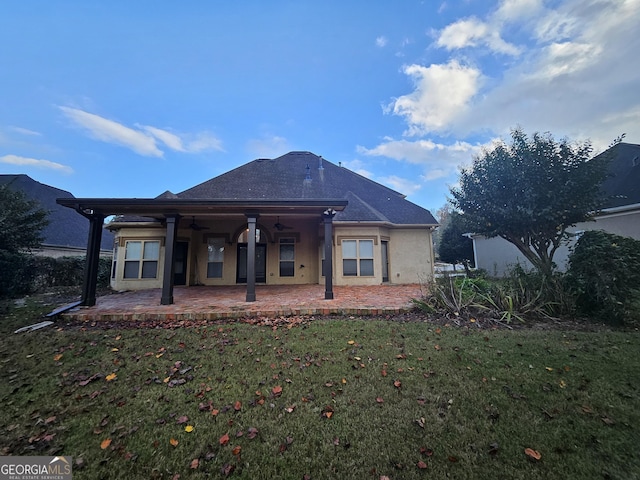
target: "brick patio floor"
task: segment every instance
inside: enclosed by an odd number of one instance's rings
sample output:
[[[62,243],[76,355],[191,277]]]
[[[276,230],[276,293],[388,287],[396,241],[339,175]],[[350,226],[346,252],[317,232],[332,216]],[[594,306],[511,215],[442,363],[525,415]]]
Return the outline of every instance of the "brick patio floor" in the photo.
[[[351,286],[334,286],[334,300],[324,300],[324,285],[256,286],[256,302],[245,302],[246,287],[241,285],[213,287],[175,287],[174,292],[174,305],[160,305],[161,289],[156,289],[118,293],[99,297],[94,307],[78,307],[65,313],[64,318],[83,321],[92,320],[210,320],[226,318],[269,317],[300,315],[328,315],[332,314],[385,315],[402,313],[412,308],[411,299],[421,297],[420,284],[405,285]]]

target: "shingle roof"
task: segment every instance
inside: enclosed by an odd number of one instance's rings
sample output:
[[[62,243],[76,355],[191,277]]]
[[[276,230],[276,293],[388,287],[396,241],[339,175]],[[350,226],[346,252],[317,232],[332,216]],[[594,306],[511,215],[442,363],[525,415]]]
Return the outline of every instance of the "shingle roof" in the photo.
[[[86,248],[89,230],[89,221],[74,210],[62,206],[56,203],[56,198],[75,198],[71,193],[36,181],[24,174],[11,175],[3,174],[0,177],[0,185],[6,185],[14,190],[22,191],[28,199],[37,201],[43,209],[49,211],[49,224],[43,231],[44,245]],[[105,230],[102,235],[101,249],[111,249],[113,242],[113,235]]]
[[[388,222],[394,224],[418,224],[433,225],[437,223],[429,211],[405,199],[404,195],[324,159],[310,152],[291,152],[275,159],[257,159],[177,194],[179,199],[296,200],[345,199],[350,201],[345,210],[336,214],[335,221],[361,221]]]
[[[606,207],[615,207],[640,203],[640,145],[636,144],[620,143],[613,147],[612,152],[607,151],[602,153],[614,153],[610,165],[610,172],[611,176],[603,182],[602,189],[607,197],[613,197],[606,202]]]

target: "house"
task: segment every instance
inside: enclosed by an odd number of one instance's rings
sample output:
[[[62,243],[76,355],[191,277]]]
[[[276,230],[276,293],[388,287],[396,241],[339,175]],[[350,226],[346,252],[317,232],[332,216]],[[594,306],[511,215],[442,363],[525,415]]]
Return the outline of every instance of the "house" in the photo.
[[[610,168],[610,176],[603,182],[602,189],[608,199],[603,208],[591,222],[584,222],[575,225],[567,231],[574,234],[574,238],[557,250],[554,259],[559,271],[564,271],[573,245],[581,232],[587,230],[603,230],[610,233],[640,240],[640,144],[620,143],[612,147],[612,152],[605,152],[613,153]],[[505,276],[516,264],[527,270],[534,268],[514,245],[499,237],[489,238],[472,234],[476,266],[494,276]]]
[[[56,198],[75,198],[71,193],[36,181],[24,174],[0,174],[0,186],[5,186],[13,190],[23,192],[27,199],[38,202],[41,208],[49,212],[48,218],[49,223],[42,232],[43,240],[40,248],[32,250],[34,254],[49,257],[82,256],[86,254],[87,241],[89,230],[87,220],[78,213],[56,203]],[[102,243],[103,248],[100,252],[102,256],[112,256],[113,234],[106,230],[102,234]]]
[[[325,299],[333,298],[333,285],[366,285],[416,283],[432,278],[434,265],[431,235],[437,223],[429,211],[407,200],[404,195],[308,152],[292,152],[274,159],[257,159],[177,194],[168,191],[153,199],[58,199],[59,204],[85,212],[90,218],[94,236],[92,250],[97,248],[97,234],[106,216],[116,215],[106,226],[116,236],[111,285],[116,290],[162,288],[161,304],[173,303],[173,285],[223,285],[242,284],[247,286],[247,301],[255,301],[255,284],[325,284]],[[95,290],[88,279],[82,303],[93,305]]]

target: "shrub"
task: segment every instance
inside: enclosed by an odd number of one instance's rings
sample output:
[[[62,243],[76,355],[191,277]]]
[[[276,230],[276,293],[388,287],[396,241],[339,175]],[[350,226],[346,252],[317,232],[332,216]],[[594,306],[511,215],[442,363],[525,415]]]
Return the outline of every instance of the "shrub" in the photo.
[[[9,298],[40,292],[53,287],[80,286],[84,279],[85,257],[63,257],[57,258],[36,256],[24,253],[12,253],[0,250],[0,297]],[[109,286],[111,259],[107,258],[100,258],[98,270],[98,288],[105,288]]]
[[[581,236],[569,258],[569,266],[567,274],[567,284],[575,296],[577,312],[584,315],[609,323],[621,323],[627,320],[638,318],[638,304],[640,300],[640,241],[600,231],[588,231]]]

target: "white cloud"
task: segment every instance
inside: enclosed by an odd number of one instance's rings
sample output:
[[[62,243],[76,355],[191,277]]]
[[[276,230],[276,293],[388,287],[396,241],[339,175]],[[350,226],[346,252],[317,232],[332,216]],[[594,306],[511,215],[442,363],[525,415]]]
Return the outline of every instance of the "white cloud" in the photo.
[[[66,174],[73,173],[73,169],[71,167],[58,163],[42,159],[36,159],[14,155],[6,155],[1,157],[0,158],[0,163],[4,163],[13,165],[49,169],[55,170]]]
[[[342,165],[352,171],[366,178],[370,179],[374,179],[374,174],[370,171],[365,168],[365,163],[358,159],[354,159],[354,160],[342,162]]]
[[[213,134],[205,131],[186,136],[186,151],[190,153],[199,153],[205,151],[224,151],[221,140]]]
[[[283,137],[275,135],[265,135],[258,139],[252,139],[247,142],[247,148],[251,155],[261,158],[275,158],[286,153],[292,149],[288,141]]]
[[[415,89],[412,93],[399,97],[392,102],[388,109],[397,115],[405,117],[410,129],[404,134],[411,135],[420,135],[430,131],[446,130],[452,121],[466,109],[470,100],[477,92],[479,87],[480,71],[474,68],[461,65],[458,61],[453,60],[446,64],[436,64],[426,67],[416,64],[405,67],[404,72],[413,80]]]
[[[461,141],[457,141],[449,145],[432,141],[427,139],[414,141],[387,139],[384,142],[371,149],[360,146],[357,147],[359,153],[370,156],[381,156],[404,162],[421,166],[424,172],[421,177],[424,181],[430,181],[450,176],[456,174],[460,165],[465,165],[470,163],[474,157],[480,153],[485,145],[473,144]]]
[[[150,126],[139,125],[137,124],[135,125],[152,136],[163,143],[169,148],[175,151],[184,152],[185,150],[184,145],[183,147],[182,139],[178,136],[165,130]]]
[[[392,176],[384,177],[379,179],[382,183],[387,185],[394,190],[407,196],[408,196],[416,192],[422,188],[421,184],[413,182],[413,181],[393,175]]]
[[[20,127],[14,126],[9,126],[8,128],[13,131],[20,134],[30,136],[40,136],[43,135],[39,132],[32,130]]]
[[[386,46],[388,42],[388,39],[384,36],[380,36],[378,37],[377,37],[375,42],[377,47],[382,48]]]
[[[542,0],[503,0],[495,14],[496,18],[503,21],[514,21],[530,17],[536,14],[539,10],[543,8],[543,4]]]
[[[489,47],[492,51],[509,55],[519,55],[520,49],[514,45],[508,43],[501,38],[499,30],[495,25],[491,25],[476,18],[472,17],[471,18],[458,21],[445,27],[442,31],[437,41],[437,45],[448,50],[460,49],[468,47],[475,47],[482,45]]]
[[[126,147],[141,155],[156,157],[162,157],[163,153],[157,146],[154,138],[146,133],[128,127],[119,123],[79,109],[63,106],[59,106],[60,110],[77,126],[87,131],[91,137],[109,143],[115,144]]]
[[[159,144],[174,151],[184,153],[199,153],[205,151],[217,150],[222,151],[222,142],[213,134],[205,131],[192,134],[177,134],[165,129],[147,125],[135,124],[135,129],[122,124],[76,108],[60,106],[60,110],[76,125],[87,131],[92,137],[105,142],[123,146],[145,156],[163,157],[164,152],[159,148]]]

